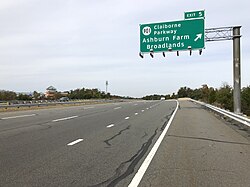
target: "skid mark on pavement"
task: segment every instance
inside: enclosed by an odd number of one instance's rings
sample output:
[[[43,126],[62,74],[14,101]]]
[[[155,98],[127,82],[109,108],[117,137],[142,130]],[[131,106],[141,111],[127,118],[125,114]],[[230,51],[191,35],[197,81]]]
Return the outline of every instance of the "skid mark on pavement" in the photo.
[[[94,185],[90,187],[95,187],[104,186],[113,187],[117,185],[121,180],[125,179],[125,178],[133,173],[136,166],[146,153],[151,145],[153,140],[157,133],[158,129],[159,128],[157,128],[154,133],[146,142],[142,144],[141,148],[138,150],[136,154],[132,156],[129,160],[122,162],[115,171],[115,174],[111,177],[105,181],[95,185]]]

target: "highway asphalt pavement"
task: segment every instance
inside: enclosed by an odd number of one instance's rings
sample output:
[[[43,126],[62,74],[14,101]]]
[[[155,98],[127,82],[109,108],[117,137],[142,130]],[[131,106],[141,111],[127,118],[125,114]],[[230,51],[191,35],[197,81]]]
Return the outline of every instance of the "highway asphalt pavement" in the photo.
[[[83,106],[41,110],[6,113],[0,113],[0,165],[1,169],[0,176],[0,186],[113,186],[117,185],[122,186],[127,186],[132,179],[135,172],[140,166],[147,153],[151,148],[161,132],[176,107],[176,101],[153,101],[149,102],[139,101],[98,105]]]
[[[250,144],[249,140],[227,125],[212,113],[200,106],[189,101],[180,101],[180,107],[174,117],[177,106],[177,101],[137,101],[73,107],[0,113],[0,186],[97,186],[136,186],[133,182],[140,173],[136,171],[144,167],[148,157],[163,134],[167,132],[159,147],[138,183],[142,186],[250,186]]]

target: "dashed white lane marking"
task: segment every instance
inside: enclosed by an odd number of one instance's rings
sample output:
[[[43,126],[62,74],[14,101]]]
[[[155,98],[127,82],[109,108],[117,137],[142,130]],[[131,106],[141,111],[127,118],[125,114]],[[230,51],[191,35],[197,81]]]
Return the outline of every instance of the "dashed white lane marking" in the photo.
[[[79,117],[77,116],[70,116],[72,117],[68,117],[59,119],[52,120],[52,122],[55,122],[67,120]]]
[[[106,127],[109,128],[110,128],[114,126],[114,124],[111,124]]]
[[[138,113],[135,113],[135,115],[138,115]]]
[[[31,117],[37,115],[35,114],[28,114],[30,115],[25,115],[13,116],[1,118],[2,120],[11,119],[20,118],[27,117]]]
[[[84,107],[84,109],[92,109],[96,107],[94,107]]]
[[[144,110],[141,110],[141,112],[144,112]]]
[[[76,144],[84,140],[82,139],[78,139],[72,142],[67,144],[69,146],[75,145]]]
[[[115,108],[113,109],[115,110],[120,109],[122,107],[117,107]]]
[[[168,122],[166,126],[158,139],[149,153],[145,159],[137,172],[128,186],[129,187],[136,187],[138,186],[146,171],[153,158],[157,151],[160,145],[168,130],[171,124],[178,109],[179,103],[176,99],[177,104],[176,108],[174,112]]]
[[[127,120],[131,117],[126,117],[125,120]]]

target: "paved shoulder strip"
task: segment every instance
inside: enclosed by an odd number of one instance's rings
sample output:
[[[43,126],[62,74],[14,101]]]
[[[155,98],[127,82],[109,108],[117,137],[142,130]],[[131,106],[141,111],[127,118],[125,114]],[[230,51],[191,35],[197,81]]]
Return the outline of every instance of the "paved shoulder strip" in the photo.
[[[169,121],[162,133],[158,139],[149,153],[139,169],[132,180],[128,187],[137,187],[139,184],[148,167],[152,160],[161,143],[167,132],[171,124],[178,109],[179,103],[176,99],[177,104],[176,108]]]

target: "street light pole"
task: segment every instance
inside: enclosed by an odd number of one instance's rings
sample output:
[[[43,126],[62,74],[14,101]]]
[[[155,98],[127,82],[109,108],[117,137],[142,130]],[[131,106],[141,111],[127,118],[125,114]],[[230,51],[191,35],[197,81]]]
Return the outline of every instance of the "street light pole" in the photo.
[[[108,94],[108,81],[106,81],[106,94]]]

